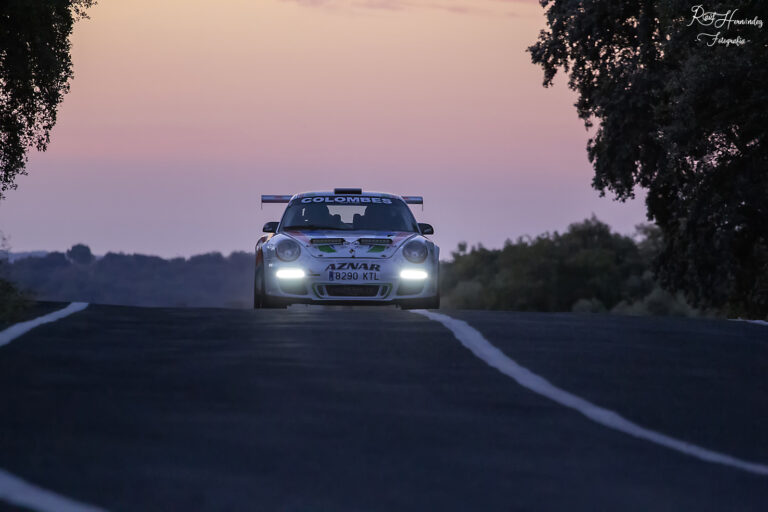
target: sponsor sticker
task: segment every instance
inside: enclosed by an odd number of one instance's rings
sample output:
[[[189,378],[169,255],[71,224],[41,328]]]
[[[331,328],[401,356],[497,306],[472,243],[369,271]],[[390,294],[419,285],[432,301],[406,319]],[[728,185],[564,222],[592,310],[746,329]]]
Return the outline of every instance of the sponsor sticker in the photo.
[[[380,271],[380,264],[361,262],[363,263],[351,262],[343,262],[339,263],[332,263],[326,266],[326,271],[337,270],[358,270],[373,271],[375,272]]]
[[[325,269],[328,274],[328,280],[333,282],[336,281],[376,281],[380,280],[380,264],[373,263],[357,262],[342,262],[328,264]]]
[[[389,198],[365,196],[317,196],[313,197],[306,197],[299,200],[303,204],[315,203],[336,204],[392,204],[392,200]]]

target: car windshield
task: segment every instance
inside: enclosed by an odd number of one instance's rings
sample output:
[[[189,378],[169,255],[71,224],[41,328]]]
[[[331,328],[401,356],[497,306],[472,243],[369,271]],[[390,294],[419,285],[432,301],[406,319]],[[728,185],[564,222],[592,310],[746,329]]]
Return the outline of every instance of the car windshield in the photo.
[[[315,196],[297,199],[287,207],[281,222],[281,230],[308,230],[312,229],[323,230],[336,230],[395,231],[418,232],[418,226],[409,208],[403,201],[395,199],[363,196]]]

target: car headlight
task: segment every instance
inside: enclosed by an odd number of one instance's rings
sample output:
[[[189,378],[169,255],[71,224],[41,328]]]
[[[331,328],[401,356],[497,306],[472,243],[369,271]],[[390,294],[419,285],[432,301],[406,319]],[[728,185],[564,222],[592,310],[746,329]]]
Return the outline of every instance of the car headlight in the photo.
[[[283,268],[276,271],[276,277],[280,279],[300,279],[305,277],[306,275],[303,269],[295,268]]]
[[[300,247],[298,243],[290,239],[282,239],[276,246],[276,255],[280,260],[288,262],[296,260],[299,256],[301,251]]]
[[[428,275],[426,271],[417,269],[405,269],[400,272],[401,279],[410,280],[424,280],[428,278]]]
[[[420,263],[424,262],[427,256],[428,252],[426,245],[423,242],[416,240],[409,242],[403,247],[403,256],[409,261],[413,263]]]

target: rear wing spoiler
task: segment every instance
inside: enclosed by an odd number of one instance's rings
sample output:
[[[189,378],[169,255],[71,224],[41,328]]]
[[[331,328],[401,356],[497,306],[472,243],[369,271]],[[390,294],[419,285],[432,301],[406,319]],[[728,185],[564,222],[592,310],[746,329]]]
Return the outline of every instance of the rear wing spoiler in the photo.
[[[291,195],[261,195],[261,204],[268,203],[288,203],[293,196]]]
[[[263,208],[263,204],[268,203],[288,203],[293,196],[291,195],[261,195],[261,208]]]
[[[408,204],[417,204],[422,206],[422,212],[424,208],[423,196],[402,196],[402,199]]]

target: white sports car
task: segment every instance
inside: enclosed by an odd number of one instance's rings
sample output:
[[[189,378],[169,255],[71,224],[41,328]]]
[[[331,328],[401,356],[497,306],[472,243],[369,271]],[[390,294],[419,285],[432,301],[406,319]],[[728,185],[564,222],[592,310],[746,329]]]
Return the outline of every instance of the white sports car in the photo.
[[[266,235],[261,237],[255,248],[256,262],[254,285],[254,308],[284,307],[293,303],[330,304],[397,304],[404,308],[438,308],[440,300],[438,282],[439,248],[425,236],[435,233],[430,224],[417,223],[407,204],[423,204],[423,198],[416,196],[403,196],[338,188],[331,192],[311,192],[288,196],[263,195],[261,203],[288,203],[280,222],[267,222],[263,229]]]

